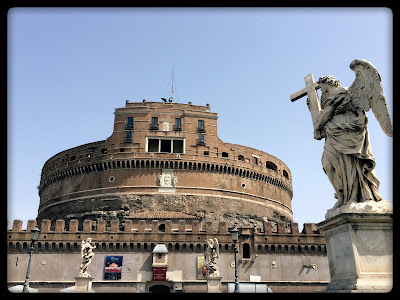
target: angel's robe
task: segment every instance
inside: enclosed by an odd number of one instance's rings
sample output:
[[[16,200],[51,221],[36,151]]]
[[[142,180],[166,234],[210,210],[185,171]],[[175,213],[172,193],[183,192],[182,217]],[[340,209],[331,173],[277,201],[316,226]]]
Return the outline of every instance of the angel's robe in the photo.
[[[324,126],[326,136],[322,160],[322,165],[329,163],[334,169],[333,177],[331,180],[336,192],[341,194],[343,198],[343,205],[352,200],[353,201],[362,202],[372,200],[379,201],[383,198],[378,194],[379,183],[374,170],[376,163],[371,151],[372,151],[367,127],[368,119],[367,114],[364,110],[354,107],[347,92],[347,88],[339,87],[326,99],[321,104],[322,109],[328,106],[333,106],[334,109],[330,117]]]

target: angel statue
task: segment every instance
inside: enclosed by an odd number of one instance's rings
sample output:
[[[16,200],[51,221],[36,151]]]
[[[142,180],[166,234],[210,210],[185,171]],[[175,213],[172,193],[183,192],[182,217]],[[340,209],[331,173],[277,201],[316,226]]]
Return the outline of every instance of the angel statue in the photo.
[[[363,59],[357,59],[351,62],[350,67],[355,73],[356,77],[351,86],[347,88],[342,86],[339,80],[330,75],[320,77],[317,83],[322,91],[320,102],[321,109],[314,122],[314,138],[318,140],[325,138],[325,143],[321,161],[324,170],[334,188],[337,201],[329,212],[345,205],[357,207],[368,204],[376,207],[387,206],[391,209],[387,200],[383,201],[378,191],[379,183],[374,170],[376,163],[372,153],[367,125],[368,121],[367,111],[372,110],[382,129],[391,138],[393,134],[393,127],[383,90],[379,73],[375,66]],[[310,109],[310,103],[308,99],[307,104]]]
[[[219,244],[217,238],[212,239],[212,238],[206,241],[208,245],[208,246],[204,254],[205,258],[205,264],[209,269],[209,277],[219,277],[220,275],[215,261],[219,256]]]
[[[79,277],[91,277],[91,275],[87,273],[88,266],[92,263],[92,261],[94,254],[93,249],[97,247],[96,246],[92,246],[92,240],[91,238],[87,238],[87,240],[82,240],[81,246],[81,250],[82,262],[80,268]]]

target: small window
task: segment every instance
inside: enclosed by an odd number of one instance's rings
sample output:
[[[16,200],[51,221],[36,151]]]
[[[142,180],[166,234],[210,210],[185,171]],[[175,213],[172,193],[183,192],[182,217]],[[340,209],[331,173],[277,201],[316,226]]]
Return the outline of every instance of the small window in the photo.
[[[266,164],[266,168],[276,171],[277,171],[277,167],[273,162],[267,161]]]
[[[228,158],[229,156],[230,155],[226,152],[222,152],[222,157]]]
[[[101,149],[101,153],[103,154],[107,154],[107,149]]]
[[[150,125],[150,129],[153,130],[157,130],[158,128],[158,117],[152,117],[152,120]]]
[[[129,117],[128,116],[127,121],[126,129],[133,129],[133,117]]]
[[[253,156],[253,163],[256,165],[258,165],[258,157]]]
[[[243,155],[238,155],[238,160],[243,161],[244,163],[245,159]]]
[[[250,247],[248,243],[244,243],[243,246],[243,258],[246,259],[250,259]]]
[[[204,155],[207,156],[209,156],[209,151],[204,151]]]
[[[126,134],[125,139],[125,143],[129,143],[132,142],[132,131],[127,131]]]
[[[283,176],[287,178],[288,179],[289,179],[289,175],[287,171],[285,170],[283,170]]]
[[[205,132],[205,129],[204,120],[198,120],[198,132]]]
[[[205,145],[205,140],[203,135],[199,135],[198,137],[197,144],[200,145]]]
[[[181,128],[181,118],[176,118],[175,121],[174,129],[175,131],[179,131],[183,130]]]
[[[70,162],[75,161],[75,156],[71,156],[69,161],[72,161]]]

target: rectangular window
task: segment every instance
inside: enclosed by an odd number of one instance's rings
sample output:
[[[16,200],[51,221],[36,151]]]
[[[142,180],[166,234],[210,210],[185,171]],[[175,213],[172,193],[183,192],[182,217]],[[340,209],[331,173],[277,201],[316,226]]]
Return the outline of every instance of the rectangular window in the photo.
[[[183,140],[173,140],[173,153],[183,153]]]
[[[205,129],[204,120],[198,120],[198,132],[205,132]]]
[[[126,129],[133,129],[133,117],[129,117],[128,116],[127,121]]]
[[[258,157],[253,156],[253,163],[256,165],[258,165]]]
[[[150,126],[150,130],[158,130],[158,117],[152,117],[152,120]]]
[[[205,145],[205,140],[203,135],[200,135],[198,136],[197,145]]]
[[[132,131],[127,131],[126,134],[125,138],[125,142],[128,143],[132,142]]]
[[[159,140],[157,139],[149,139],[148,142],[148,152],[159,152]]]
[[[171,153],[171,140],[167,140],[161,139],[161,148],[160,152],[164,152]]]
[[[184,140],[182,139],[167,139],[149,138],[147,144],[147,145],[148,152],[169,153],[178,153],[176,154],[184,153]]]
[[[174,130],[177,131],[181,131],[181,118],[176,118],[175,121]]]

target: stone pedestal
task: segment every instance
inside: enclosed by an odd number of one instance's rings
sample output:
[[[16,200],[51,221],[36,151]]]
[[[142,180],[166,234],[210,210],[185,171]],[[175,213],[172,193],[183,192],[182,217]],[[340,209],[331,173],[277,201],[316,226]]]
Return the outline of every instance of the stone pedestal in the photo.
[[[393,233],[392,229],[393,217],[391,213],[341,213],[317,224],[318,228],[322,229],[325,233],[331,280],[327,287],[326,292],[387,292],[392,289],[393,281]]]
[[[93,278],[91,277],[75,277],[75,288],[74,292],[77,293],[91,293],[95,292],[92,290],[92,282]]]
[[[214,277],[208,277],[207,280],[207,292],[210,293],[221,293],[221,281],[222,277],[218,277],[216,276]]]

